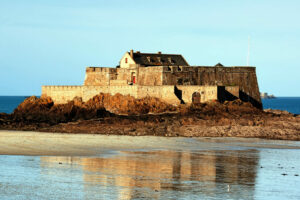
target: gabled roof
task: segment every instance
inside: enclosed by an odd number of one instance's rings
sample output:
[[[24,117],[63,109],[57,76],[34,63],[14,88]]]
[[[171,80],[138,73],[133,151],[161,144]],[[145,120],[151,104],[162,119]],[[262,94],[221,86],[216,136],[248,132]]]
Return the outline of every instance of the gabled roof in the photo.
[[[154,53],[146,53],[134,52],[133,55],[133,60],[138,64],[146,66],[170,66],[174,65],[185,66],[189,66],[189,65],[186,61],[182,55],[176,54],[161,54],[160,52],[156,54]]]
[[[218,63],[214,66],[217,67],[225,67],[220,63]]]

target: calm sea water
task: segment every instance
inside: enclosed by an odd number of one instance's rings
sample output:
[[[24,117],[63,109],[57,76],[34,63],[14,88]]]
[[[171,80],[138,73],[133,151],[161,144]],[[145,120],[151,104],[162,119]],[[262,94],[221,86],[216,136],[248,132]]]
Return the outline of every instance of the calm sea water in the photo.
[[[28,97],[22,96],[0,96],[0,113],[12,113],[15,108]]]
[[[182,150],[165,148],[155,149],[142,149],[122,150],[108,153],[104,152],[99,155],[89,156],[20,156],[0,155],[0,199],[31,199],[35,200],[44,199],[118,199],[122,200],[139,199],[180,199],[184,200],[195,199],[214,199],[218,200],[229,199],[265,199],[280,200],[284,199],[295,200],[300,200],[300,146],[299,142],[281,141],[268,141],[256,139],[238,139],[234,138],[220,139],[211,139],[161,138],[167,144],[173,143]],[[146,143],[156,141],[156,137],[147,137]],[[197,145],[199,149],[189,147],[189,142],[193,146]],[[132,141],[137,137],[131,137]]]
[[[262,99],[264,109],[270,108],[273,109],[285,110],[292,113],[296,114],[300,114],[300,97],[277,97],[279,98],[269,99]]]
[[[289,112],[296,114],[300,114],[300,97],[277,97],[279,98],[271,99],[264,99],[262,100],[264,109],[269,108],[273,109],[286,110]],[[0,113],[2,112],[6,113],[10,113],[27,97],[22,96],[0,96]]]

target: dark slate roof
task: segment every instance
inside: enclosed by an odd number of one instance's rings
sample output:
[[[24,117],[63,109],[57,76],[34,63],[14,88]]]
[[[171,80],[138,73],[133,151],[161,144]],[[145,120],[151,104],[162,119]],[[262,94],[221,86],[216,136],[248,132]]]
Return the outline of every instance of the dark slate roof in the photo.
[[[218,63],[214,66],[217,67],[225,67],[220,63]]]
[[[146,66],[170,66],[174,65],[185,66],[189,66],[189,65],[183,57],[182,55],[174,54],[166,54],[156,53],[158,54],[152,53],[144,53],[134,52],[133,54],[133,58],[137,65],[138,64]]]

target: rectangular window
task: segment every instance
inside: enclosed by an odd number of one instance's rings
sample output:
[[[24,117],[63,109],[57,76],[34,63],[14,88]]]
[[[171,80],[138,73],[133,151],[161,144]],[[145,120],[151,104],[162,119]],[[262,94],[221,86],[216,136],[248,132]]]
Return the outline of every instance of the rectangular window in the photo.
[[[125,63],[128,63],[128,58],[125,58]]]

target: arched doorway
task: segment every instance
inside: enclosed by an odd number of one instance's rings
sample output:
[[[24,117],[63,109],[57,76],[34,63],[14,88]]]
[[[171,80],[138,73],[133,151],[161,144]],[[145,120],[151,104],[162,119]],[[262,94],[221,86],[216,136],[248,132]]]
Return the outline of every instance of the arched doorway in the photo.
[[[192,95],[192,102],[193,104],[197,104],[201,103],[201,96],[199,92],[194,92]]]

